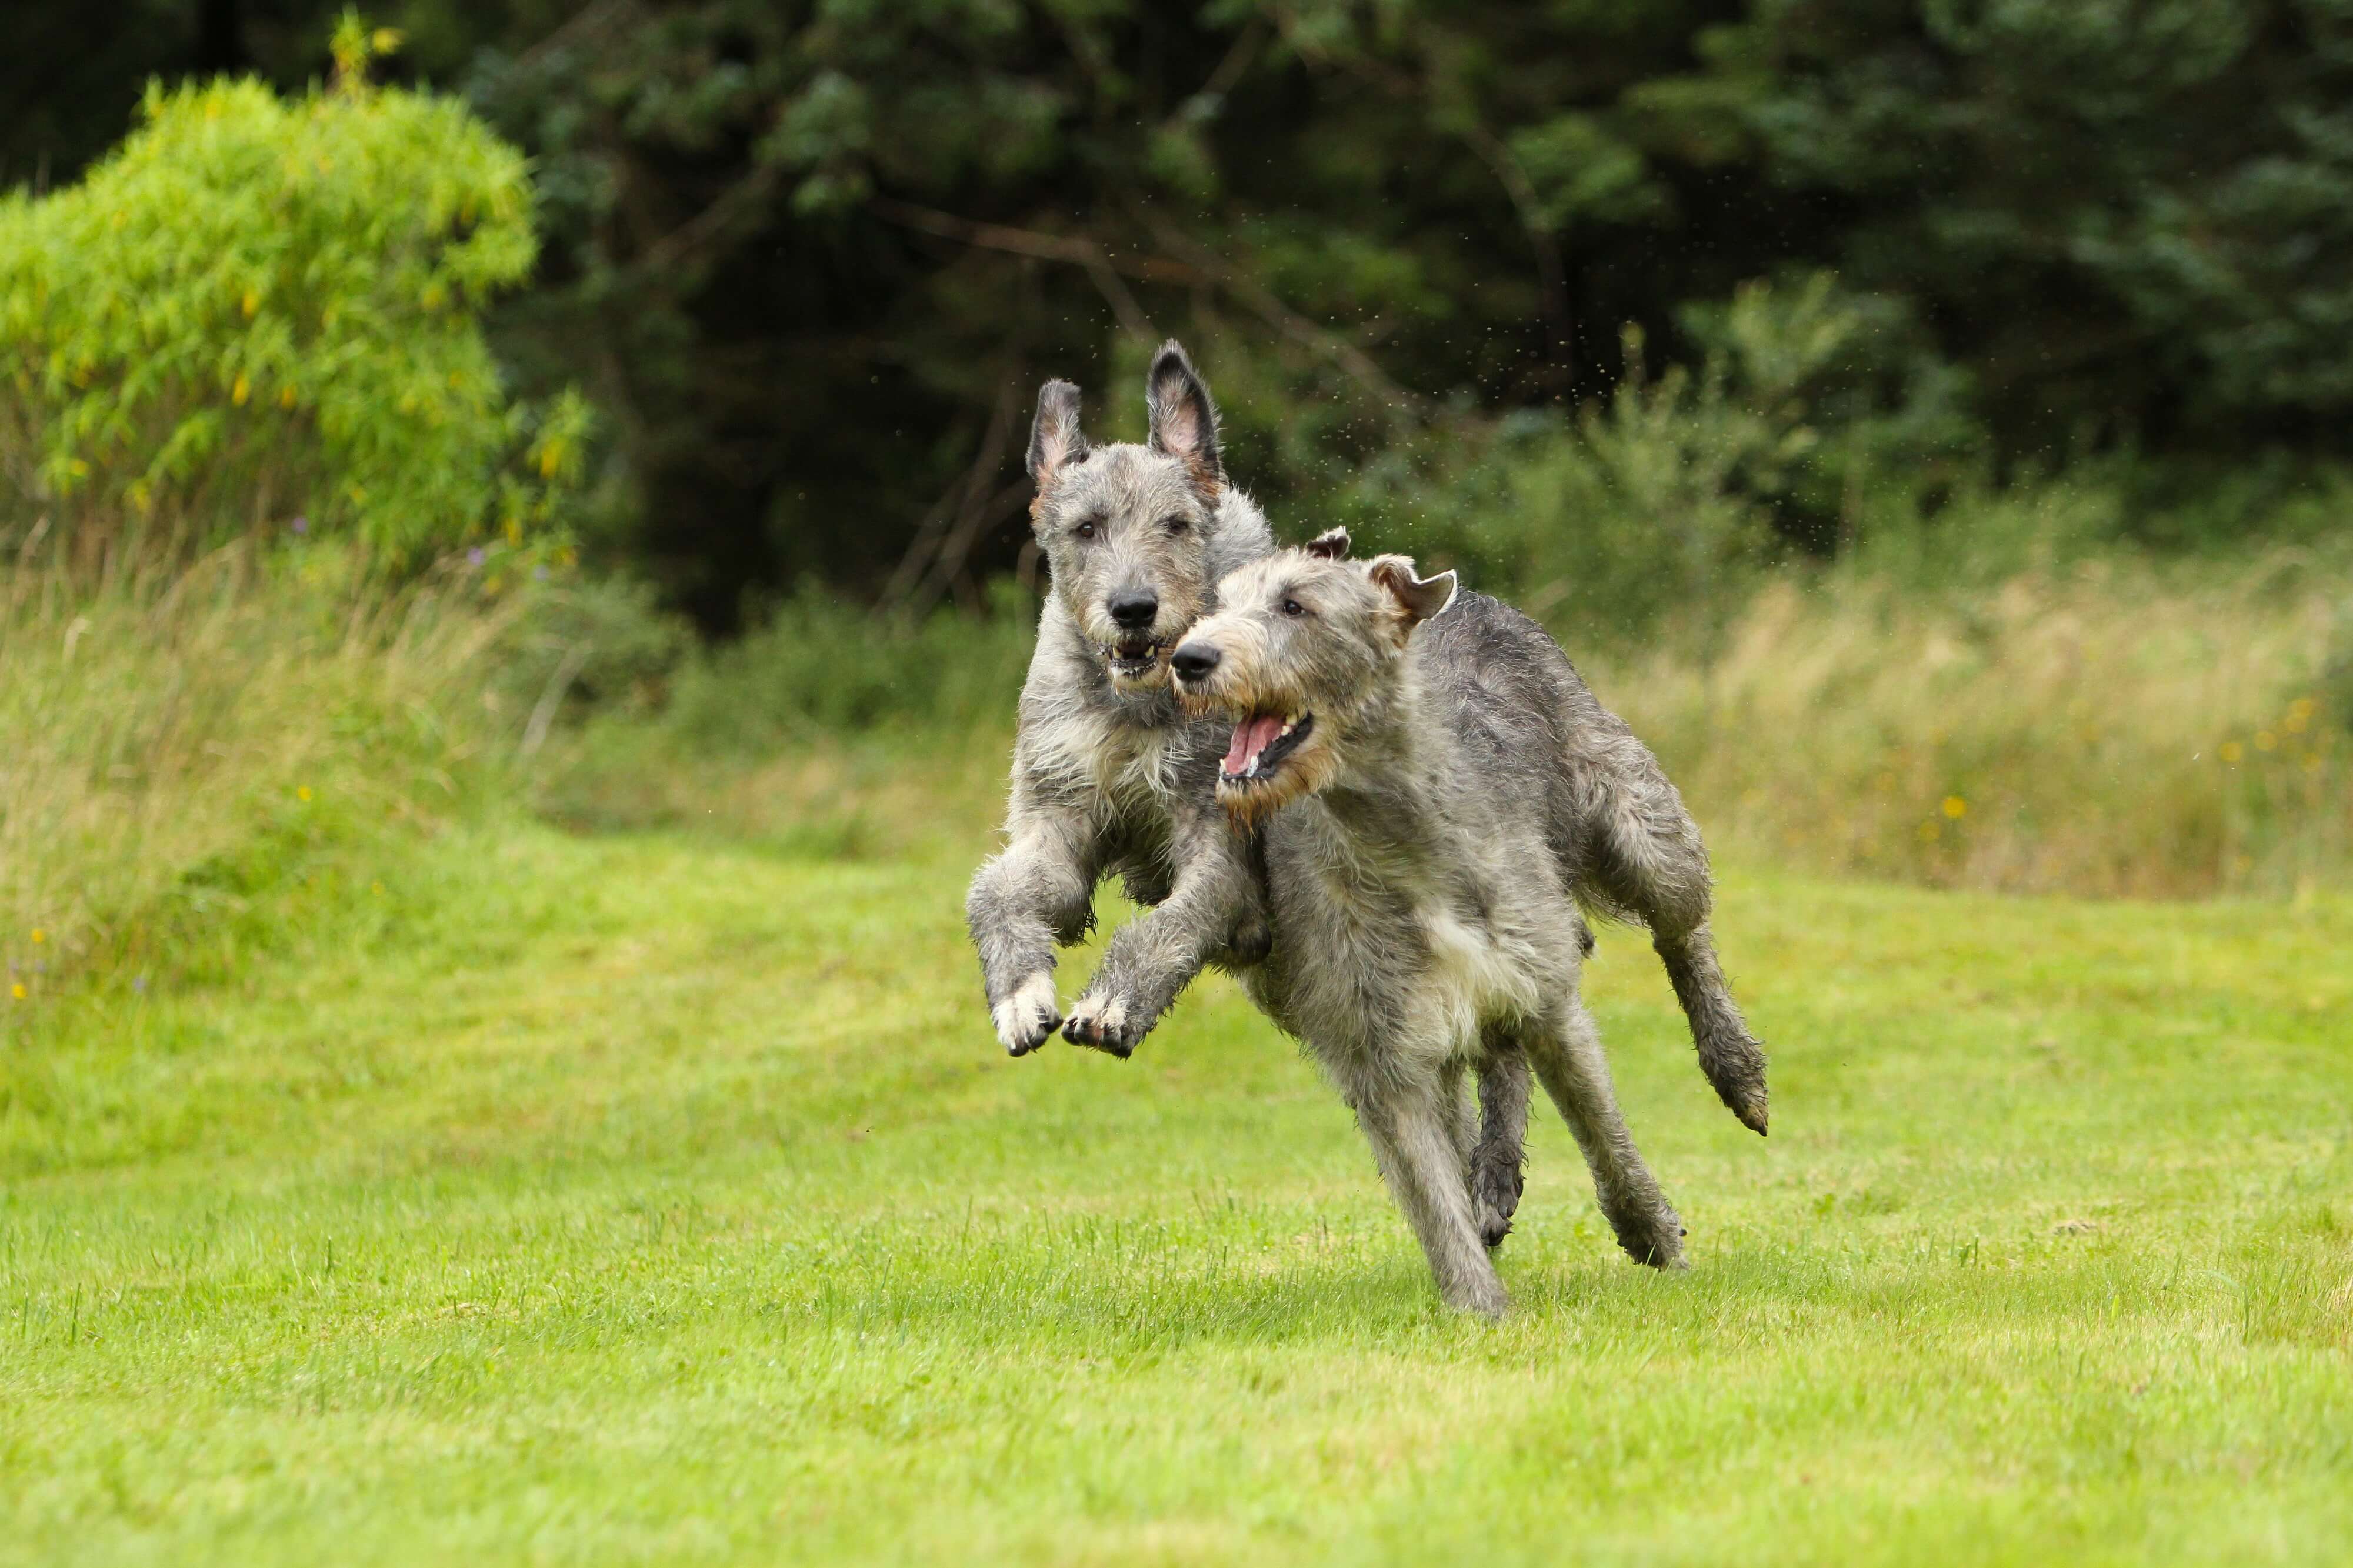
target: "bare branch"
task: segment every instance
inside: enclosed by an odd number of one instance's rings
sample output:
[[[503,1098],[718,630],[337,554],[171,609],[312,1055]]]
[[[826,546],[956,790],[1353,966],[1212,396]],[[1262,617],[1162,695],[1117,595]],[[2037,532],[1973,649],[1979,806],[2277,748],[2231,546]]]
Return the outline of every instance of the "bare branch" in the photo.
[[[1050,260],[1090,266],[1099,262],[1113,271],[1150,282],[1192,285],[1203,280],[1198,269],[1160,258],[1113,255],[1092,239],[971,220],[892,198],[873,195],[865,205],[879,216],[914,229],[976,247]]]
[[[972,463],[926,514],[878,600],[879,607],[925,613],[949,587],[983,529],[1002,519],[1008,490],[1017,504],[1029,485],[1026,478],[989,497],[986,489],[1003,463],[1020,405],[1021,388],[1018,355],[1000,384],[999,392]]]
[[[1394,414],[1402,414],[1422,423],[1447,422],[1452,417],[1438,405],[1391,379],[1371,357],[1345,337],[1320,327],[1293,311],[1254,278],[1235,269],[1214,252],[1155,212],[1132,205],[1138,218],[1150,227],[1164,247],[1187,256],[1198,272],[1282,335],[1332,363],[1361,384]]]
[[[669,232],[629,264],[631,270],[641,273],[660,272],[686,259],[712,240],[737,216],[769,199],[780,180],[782,172],[773,165],[761,165],[731,185],[691,219]]]
[[[1422,422],[1452,423],[1456,416],[1391,379],[1358,345],[1293,311],[1264,285],[1146,207],[1132,202],[1129,210],[1156,237],[1164,248],[1180,251],[1187,259],[1111,251],[1093,239],[970,220],[892,198],[873,197],[867,204],[878,216],[917,230],[987,249],[1084,267],[1101,281],[1122,274],[1147,282],[1211,289],[1224,292],[1282,335],[1344,371],[1393,413]],[[1123,311],[1123,324],[1136,330]]]

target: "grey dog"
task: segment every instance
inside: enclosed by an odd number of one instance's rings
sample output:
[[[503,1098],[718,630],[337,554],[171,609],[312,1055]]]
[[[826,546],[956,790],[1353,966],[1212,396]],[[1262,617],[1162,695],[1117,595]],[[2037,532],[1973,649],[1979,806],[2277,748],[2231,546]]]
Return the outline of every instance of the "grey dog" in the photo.
[[[1223,818],[1213,797],[1224,726],[1182,713],[1168,686],[1166,654],[1189,626],[1212,608],[1217,581],[1274,547],[1264,515],[1224,474],[1209,393],[1174,340],[1159,350],[1147,373],[1148,444],[1091,445],[1081,428],[1079,390],[1068,381],[1049,381],[1040,395],[1027,462],[1039,491],[1030,516],[1053,580],[1020,700],[1004,850],[979,868],[966,907],[997,1036],[1015,1057],[1035,1050],[1060,1026],[1070,1039],[1125,1056],[1205,963],[1245,963],[1265,953],[1269,939],[1253,836]],[[1091,987],[1064,1020],[1053,977],[1056,944],[1076,942],[1091,926],[1094,886],[1108,875],[1121,875],[1132,897],[1157,910],[1117,933]]]
[[[1188,705],[1235,720],[1216,791],[1231,817],[1261,825],[1276,942],[1243,982],[1271,1019],[1302,1038],[1354,1110],[1451,1305],[1494,1315],[1506,1300],[1487,1252],[1490,1196],[1508,1161],[1514,1200],[1526,1104],[1525,1074],[1495,1069],[1530,1062],[1586,1154],[1603,1213],[1630,1255],[1659,1268],[1680,1266],[1683,1229],[1627,1132],[1578,979],[1589,942],[1576,899],[1612,896],[1622,866],[1705,895],[1706,866],[1680,801],[1645,748],[1595,700],[1551,638],[1525,617],[1483,595],[1456,593],[1453,573],[1425,581],[1404,556],[1346,561],[1346,534],[1336,530],[1306,547],[1261,558],[1222,581],[1219,611],[1196,625],[1170,658],[1175,685]],[[1752,1126],[1766,1118],[1761,1054],[1740,1028],[1747,1054],[1716,1079]],[[1459,1093],[1464,1067],[1483,1069],[1484,1126],[1472,1127]],[[1737,1016],[1721,994],[1692,1018]],[[1681,948],[1704,942],[1704,928],[1682,931]]]

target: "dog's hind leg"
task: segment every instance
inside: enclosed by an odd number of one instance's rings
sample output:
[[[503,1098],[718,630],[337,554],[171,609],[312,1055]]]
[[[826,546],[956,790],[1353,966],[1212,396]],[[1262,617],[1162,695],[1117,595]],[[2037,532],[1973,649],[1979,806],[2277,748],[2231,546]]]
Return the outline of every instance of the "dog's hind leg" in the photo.
[[[1017,810],[1011,844],[977,871],[966,900],[967,922],[981,962],[986,990],[997,1033],[1008,1053],[1018,1058],[1033,1050],[1053,1033],[1062,1019],[1053,977],[1056,942],[1077,941],[1089,924],[1095,869],[1091,837],[1082,818]]]
[[[1768,1108],[1765,1055],[1761,1045],[1748,1029],[1720,968],[1708,926],[1704,923],[1679,937],[1653,930],[1653,942],[1689,1023],[1703,1070],[1722,1100],[1744,1124],[1762,1136],[1767,1131]]]
[[[1712,894],[1708,859],[1696,826],[1653,760],[1643,752],[1639,767],[1628,763],[1606,788],[1596,816],[1589,869],[1609,904],[1641,920],[1649,930],[1688,1022],[1703,1071],[1727,1108],[1751,1131],[1767,1133],[1768,1112],[1765,1052],[1747,1027],[1717,961],[1708,923]]]
[[[1443,1300],[1451,1307],[1500,1318],[1509,1300],[1480,1237],[1472,1213],[1464,1168],[1449,1121],[1450,1109],[1441,1102],[1441,1085],[1435,1079],[1400,1082],[1386,1074],[1368,1074],[1349,1098],[1384,1176],[1423,1248]]]
[[[1490,1029],[1486,1041],[1486,1056],[1477,1075],[1481,1127],[1469,1158],[1469,1184],[1474,1216],[1483,1244],[1491,1249],[1499,1247],[1511,1231],[1513,1217],[1524,1191],[1525,1128],[1531,1090],[1530,1068],[1525,1052],[1515,1036]]]
[[[1639,1261],[1662,1268],[1682,1268],[1683,1230],[1678,1215],[1663,1196],[1624,1124],[1594,1023],[1580,1000],[1572,996],[1523,1035],[1537,1076],[1571,1129],[1594,1178],[1599,1205],[1623,1249]]]

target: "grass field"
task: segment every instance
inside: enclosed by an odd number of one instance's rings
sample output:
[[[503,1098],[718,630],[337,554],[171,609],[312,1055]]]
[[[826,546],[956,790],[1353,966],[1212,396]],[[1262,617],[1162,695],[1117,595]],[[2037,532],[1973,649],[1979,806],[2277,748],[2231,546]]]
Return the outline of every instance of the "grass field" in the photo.
[[[1654,1277],[1615,1252],[1559,1121],[1533,1129],[1531,1186],[1502,1268],[1519,1306],[1500,1328],[1446,1318],[1341,1106],[1225,981],[1206,981],[1130,1063],[1061,1048],[1011,1064],[990,1039],[957,912],[977,840],[852,861],[679,837],[571,837],[534,826],[458,828],[399,864],[292,896],[291,936],[235,984],[0,1002],[0,1562],[465,1561],[2329,1563],[2353,1547],[2353,902],[2122,906],[2020,900],[1733,874],[1718,927],[1736,983],[1774,1049],[1774,1137],[1743,1132],[1699,1079],[1664,982],[1638,936],[1606,933],[1592,985],[1632,1126],[1692,1230],[1689,1273]]]

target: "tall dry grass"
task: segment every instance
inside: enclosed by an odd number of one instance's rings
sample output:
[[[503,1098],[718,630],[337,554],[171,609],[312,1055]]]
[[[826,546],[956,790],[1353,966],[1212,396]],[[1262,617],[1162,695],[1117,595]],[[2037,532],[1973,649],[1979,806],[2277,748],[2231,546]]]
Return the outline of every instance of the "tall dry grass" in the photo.
[[[2353,880],[2353,583],[2288,556],[2230,569],[2107,560],[2027,574],[1978,591],[1936,594],[1858,574],[1766,588],[1704,658],[1673,643],[1642,657],[1597,661],[1595,684],[1661,753],[1717,843],[1824,869],[1976,888],[2139,897],[2277,894]]]
[[[386,590],[334,551],[234,547],[172,577],[79,584],[37,565],[0,567],[0,994],[51,990],[68,973],[233,973],[270,912],[360,892],[396,837],[504,800],[585,826],[669,826],[737,833],[827,855],[892,854],[951,839],[979,855],[996,811],[1027,627],[1013,616],[895,629],[843,614],[795,613],[729,652],[679,660],[671,632],[633,593],[583,584],[523,595],[459,569]],[[1840,872],[1957,886],[2157,898],[2353,885],[2353,574],[2280,558],[2224,572],[2107,560],[1942,591],[1866,571],[1766,587],[1715,630],[1661,636],[1638,655],[1589,647],[1561,628],[1599,691],[1662,754],[1719,849]],[[567,692],[595,696],[592,723],[549,728]],[[275,895],[318,884],[310,903]]]
[[[339,847],[393,829],[441,821],[480,795],[513,746],[512,716],[485,709],[488,668],[517,611],[487,606],[456,583],[427,581],[396,593],[371,592],[336,553],[272,554],[237,545],[170,577],[122,575],[99,588],[37,564],[0,568],[0,1004],[22,987],[33,994],[98,956],[168,963],[172,946],[235,924],[251,897]]]

